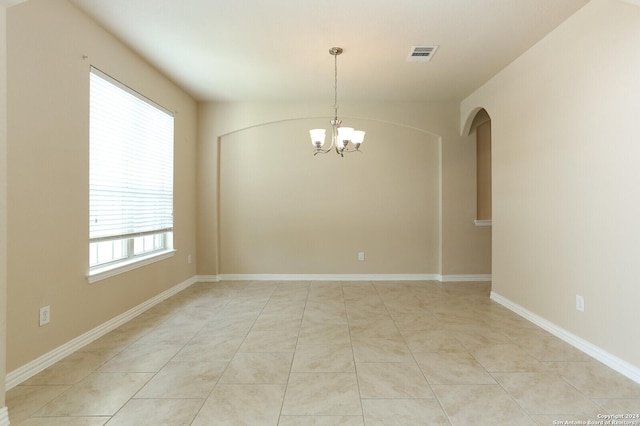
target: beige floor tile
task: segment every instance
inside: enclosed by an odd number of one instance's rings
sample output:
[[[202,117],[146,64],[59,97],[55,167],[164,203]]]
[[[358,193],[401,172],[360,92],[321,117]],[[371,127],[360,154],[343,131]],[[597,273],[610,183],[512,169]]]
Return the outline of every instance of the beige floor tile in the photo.
[[[474,311],[468,308],[468,306],[474,306],[469,302],[459,308],[449,309],[438,309],[433,315],[446,326],[463,326],[461,325],[488,326],[484,320],[485,316]]]
[[[484,320],[489,327],[496,329],[508,336],[526,333],[525,330],[532,332],[537,330],[541,330],[537,325],[512,312],[501,306],[497,306],[495,307],[492,305],[491,309],[485,316]]]
[[[286,384],[288,379],[291,368],[293,354],[289,352],[285,353],[239,353],[234,356],[220,379],[220,383],[229,384]]]
[[[433,389],[445,412],[453,425],[535,425],[533,421],[512,398],[499,385],[435,385]]]
[[[192,426],[238,426],[277,425],[285,389],[284,385],[263,385],[249,384],[245,385],[229,384],[218,384],[214,389],[194,420]]]
[[[356,302],[368,299],[372,299],[378,301],[382,301],[377,289],[373,285],[351,286],[346,286],[342,286],[344,300],[347,302]]]
[[[516,344],[540,361],[578,362],[585,362],[592,361],[592,358],[556,337],[548,334],[537,333],[535,334],[530,334],[524,337],[513,339]]]
[[[112,417],[39,417],[34,417],[26,420],[26,421],[19,424],[21,426],[104,426]],[[11,424],[14,425],[13,421]],[[14,424],[18,425],[18,423]]]
[[[227,362],[182,362],[170,361],[167,365],[154,376],[135,396],[135,398],[200,398],[204,400],[209,394],[227,366]]]
[[[193,301],[182,304],[178,311],[155,329],[178,327],[184,328],[186,332],[191,330],[189,329],[196,329],[196,331],[217,316],[221,308],[215,308],[211,306],[201,306],[198,300],[193,300]]]
[[[230,320],[247,320],[255,321],[261,313],[263,308],[261,307],[250,307],[246,308],[241,306],[227,306],[218,313],[217,319]]]
[[[356,365],[357,369],[357,374],[361,398],[434,398],[433,393],[422,372],[415,362],[410,363],[359,363]]]
[[[464,325],[452,326],[448,326],[447,328],[454,336],[467,350],[472,351],[481,346],[497,344],[507,344],[513,342],[509,338],[499,331],[495,329],[483,327]]]
[[[10,420],[12,425],[18,424],[30,416],[51,401],[62,394],[71,387],[67,385],[45,386],[29,386],[19,385],[10,390],[6,394],[6,406],[8,407]]]
[[[391,315],[387,312],[377,312],[355,311],[351,311],[347,313],[348,322],[351,329],[357,327],[362,328],[371,327],[374,323],[376,326],[387,327],[394,327],[395,324]]]
[[[103,416],[115,414],[154,374],[148,373],[93,373],[82,381],[71,388],[36,412],[34,416]]]
[[[12,424],[89,426],[110,424],[172,424],[168,413],[176,413],[187,425],[195,415],[194,424],[307,425],[419,424],[549,424],[555,420],[597,420],[597,413],[637,412],[640,405],[640,386],[601,364],[566,343],[489,299],[490,283],[387,282],[297,282],[225,281],[216,283],[198,283],[159,304],[39,374],[6,394]],[[64,382],[70,385],[39,385]]]
[[[341,285],[337,286],[325,286],[323,287],[311,287],[309,290],[307,300],[314,302],[333,302],[340,303],[344,304],[344,293]]]
[[[472,351],[472,355],[490,372],[540,372],[546,370],[545,366],[515,344],[509,343],[505,344],[495,344],[480,346]]]
[[[302,297],[303,293],[305,298],[309,291],[310,287],[312,283],[308,281],[284,281],[282,282],[278,282],[272,294],[272,298],[275,297],[280,297],[284,296],[289,297]]]
[[[331,344],[319,345],[302,345],[298,344],[296,348],[291,372],[355,372],[355,366],[353,356],[353,352],[350,344],[344,345],[335,345]]]
[[[634,382],[601,363],[594,361],[589,362],[569,362],[545,363],[549,370],[553,371],[561,376],[585,395],[591,398],[604,398],[608,399],[619,398],[625,398],[640,399],[640,384]],[[640,404],[637,409],[640,411]]]
[[[302,344],[306,345],[311,344],[350,344],[351,339],[348,325],[326,324],[317,324],[309,325],[306,322],[300,329],[298,340],[298,344]]]
[[[349,327],[352,338],[357,339],[371,337],[377,338],[402,340],[402,335],[391,317],[386,315],[375,317],[368,316],[364,317],[350,316],[349,323]]]
[[[423,372],[426,378],[431,385],[438,384],[495,384],[495,381],[482,365],[478,363],[476,359],[467,353],[450,353],[442,352],[440,353],[415,353],[414,356],[419,366]]]
[[[189,342],[202,328],[204,324],[199,324],[195,325],[190,323],[185,324],[175,325],[165,325],[163,324],[146,334],[137,341],[136,344],[150,344],[173,345],[183,345]]]
[[[372,338],[364,338],[360,339],[353,339],[352,343],[353,347],[355,362],[413,362],[413,356],[404,340],[394,339]]]
[[[109,422],[109,426],[128,426],[151,425],[163,426],[190,425],[192,421],[204,403],[204,399],[131,399]]]
[[[133,329],[129,331],[124,331],[119,328],[110,332],[89,344],[78,350],[78,352],[97,352],[104,356],[108,359],[115,355],[124,349],[129,345],[134,343],[149,331],[147,330],[142,331]]]
[[[399,330],[403,331],[424,330],[435,330],[442,329],[442,323],[432,315],[426,312],[421,314],[404,314],[400,313],[393,316],[393,320]]]
[[[282,298],[276,299],[272,298],[265,306],[260,314],[263,315],[281,314],[283,315],[302,318],[306,303],[306,299],[294,300]]]
[[[252,319],[233,319],[219,318],[209,322],[194,336],[194,340],[201,338],[206,338],[214,336],[238,336],[245,337],[252,327],[256,320]]]
[[[346,311],[332,310],[323,310],[305,309],[303,316],[302,326],[331,324],[338,325],[348,325],[348,320]]]
[[[365,420],[367,426],[386,426],[393,425],[395,426],[446,425],[450,424],[443,410],[435,399],[363,399],[362,402]]]
[[[288,384],[282,410],[282,415],[332,415],[336,416],[349,415],[362,415],[361,406],[356,375],[355,373],[291,373]]]
[[[501,324],[492,324],[492,328],[499,330],[503,334],[508,337],[515,343],[517,340],[522,339],[532,338],[534,339],[539,337],[547,339],[555,337],[553,335],[539,327],[530,323],[532,327],[523,326],[509,327],[500,327]]]
[[[25,385],[45,385],[68,384],[75,384],[90,374],[108,360],[109,355],[93,352],[75,352],[22,383]]]
[[[636,399],[621,398],[619,399],[594,399],[593,401],[603,408],[605,413],[630,413],[634,414],[636,413],[640,414],[640,398]]]
[[[231,360],[244,340],[243,336],[215,336],[207,337],[201,336],[195,338],[188,344],[183,347],[172,359],[173,361],[188,362],[200,362],[227,361]]]
[[[240,347],[238,352],[294,352],[298,336],[298,329],[286,329],[282,330],[262,330],[250,331]]]
[[[529,414],[570,414],[594,416],[600,411],[599,407],[557,375],[548,373],[493,373],[494,377]]]
[[[345,312],[345,303],[343,298],[339,296],[328,296],[320,295],[320,296],[310,293],[305,303],[305,313],[313,312],[322,311]]]
[[[253,325],[252,330],[278,330],[292,328],[300,328],[302,321],[303,311],[292,313],[285,313],[281,311],[266,313],[263,311]]]
[[[364,420],[362,416],[281,416],[279,420],[278,426],[364,426]]]
[[[157,372],[177,353],[182,349],[181,345],[143,344],[137,343],[128,347],[101,366],[97,371],[104,372]]]
[[[345,299],[345,303],[347,312],[362,312],[387,313],[386,307],[379,295],[375,294],[370,295],[365,295],[360,297],[356,297],[352,299]]]
[[[411,330],[403,331],[404,338],[412,352],[466,352],[466,350],[454,336],[453,334],[445,330],[419,330],[415,331]]]
[[[385,299],[384,303],[388,313],[393,317],[402,314],[414,314],[418,315],[423,313],[428,310],[427,306],[423,303],[416,299],[412,297],[405,298],[407,299],[389,301]]]

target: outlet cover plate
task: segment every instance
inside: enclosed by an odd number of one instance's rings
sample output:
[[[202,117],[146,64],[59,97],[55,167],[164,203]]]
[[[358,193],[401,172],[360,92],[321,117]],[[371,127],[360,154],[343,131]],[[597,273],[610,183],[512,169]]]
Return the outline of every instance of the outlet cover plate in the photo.
[[[576,309],[581,312],[584,312],[585,308],[585,304],[584,297],[580,295],[576,295]]]
[[[50,305],[46,305],[48,306],[41,307],[39,313],[39,325],[42,326],[48,324],[50,321]]]

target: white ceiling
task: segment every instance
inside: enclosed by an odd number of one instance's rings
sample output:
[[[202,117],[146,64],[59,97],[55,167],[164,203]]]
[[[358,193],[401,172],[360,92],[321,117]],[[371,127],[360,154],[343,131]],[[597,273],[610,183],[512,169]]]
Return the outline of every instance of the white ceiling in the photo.
[[[333,58],[328,51],[331,46],[341,46],[345,51],[338,59],[339,96],[341,100],[461,100],[511,62],[585,4],[589,0],[70,0],[199,100],[214,101],[329,100],[333,98]],[[440,45],[430,62],[405,62],[412,45]]]

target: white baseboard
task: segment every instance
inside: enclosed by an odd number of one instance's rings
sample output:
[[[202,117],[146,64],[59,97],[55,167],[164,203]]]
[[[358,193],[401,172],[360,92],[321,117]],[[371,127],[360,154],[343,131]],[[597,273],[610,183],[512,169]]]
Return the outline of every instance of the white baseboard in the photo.
[[[429,281],[452,282],[482,282],[491,281],[491,275],[485,274],[453,275],[427,274],[223,274],[215,276],[200,276],[198,280],[207,282],[230,281],[338,281]]]
[[[7,407],[4,407],[0,408],[0,426],[8,426],[10,425],[9,418],[8,409]]]
[[[196,281],[199,282],[219,282],[220,280],[219,276],[217,275],[200,275],[196,276]]]
[[[6,376],[6,391],[14,387],[40,372],[74,352],[108,333],[161,302],[197,282],[196,276],[165,291],[83,334],[15,370],[9,372]],[[2,426],[1,419],[0,426]]]
[[[492,281],[492,274],[468,274],[466,275],[441,275],[439,281],[446,282],[488,282]]]
[[[218,279],[232,281],[241,280],[270,281],[397,281],[421,281],[425,280],[430,281],[437,280],[438,275],[430,274],[221,274]]]
[[[621,359],[599,347],[577,336],[502,296],[492,291],[491,294],[491,299],[517,314],[537,325],[552,334],[590,356],[637,383],[640,383],[640,368],[629,363]]]

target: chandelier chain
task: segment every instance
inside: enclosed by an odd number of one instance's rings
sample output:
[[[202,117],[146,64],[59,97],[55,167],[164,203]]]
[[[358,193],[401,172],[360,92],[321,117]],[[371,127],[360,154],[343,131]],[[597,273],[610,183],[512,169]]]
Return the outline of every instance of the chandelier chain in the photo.
[[[338,108],[338,80],[337,59],[338,54],[334,54],[334,113],[335,119],[337,119],[338,113],[337,114]]]

